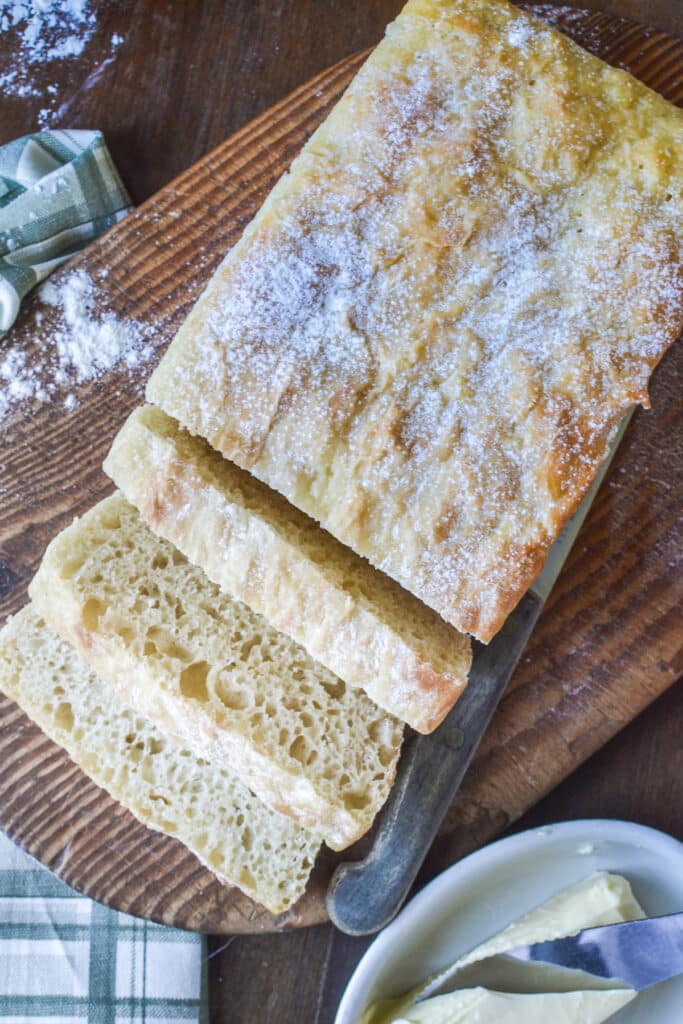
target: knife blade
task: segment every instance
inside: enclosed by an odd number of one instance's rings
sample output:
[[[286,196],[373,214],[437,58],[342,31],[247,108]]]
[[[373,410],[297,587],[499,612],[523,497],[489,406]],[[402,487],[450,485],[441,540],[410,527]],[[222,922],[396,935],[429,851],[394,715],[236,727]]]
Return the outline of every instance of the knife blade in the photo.
[[[603,480],[632,415],[632,409],[624,416],[608,453],[581,505],[551,548],[540,575],[509,616],[501,630],[487,647],[474,641],[473,661],[465,691],[439,728],[427,736],[410,735],[405,742],[395,784],[381,814],[371,851],[363,860],[339,864],[327,890],[326,907],[331,920],[340,930],[351,935],[373,934],[390,922],[402,905],[448,809],[455,796],[474,753],[511,676],[544,605]]]
[[[670,915],[649,918],[586,929],[575,935],[505,950],[502,955],[508,959],[553,965],[584,972],[602,979],[619,979],[638,991],[683,973],[683,912]]]

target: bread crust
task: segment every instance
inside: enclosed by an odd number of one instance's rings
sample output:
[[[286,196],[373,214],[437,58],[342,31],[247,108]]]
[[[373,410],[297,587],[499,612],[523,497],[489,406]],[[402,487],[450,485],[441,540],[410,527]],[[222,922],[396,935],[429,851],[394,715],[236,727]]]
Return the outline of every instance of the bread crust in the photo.
[[[199,565],[211,580],[304,646],[311,655],[350,685],[362,688],[376,703],[420,732],[428,733],[438,726],[463,691],[471,661],[471,643],[388,579],[380,588],[375,570],[260,483],[227,462],[198,438],[192,438],[159,410],[148,407],[133,412],[115,440],[103,467],[153,530],[177,546],[193,563]]]
[[[683,113],[623,72],[609,67],[537,20],[499,0],[411,0],[326,121],[318,129],[215,275],[149,382],[147,398],[319,521],[328,531],[386,572],[461,630],[488,642],[539,571],[551,545],[589,488],[623,413],[637,401],[646,406],[649,374],[683,327]]]

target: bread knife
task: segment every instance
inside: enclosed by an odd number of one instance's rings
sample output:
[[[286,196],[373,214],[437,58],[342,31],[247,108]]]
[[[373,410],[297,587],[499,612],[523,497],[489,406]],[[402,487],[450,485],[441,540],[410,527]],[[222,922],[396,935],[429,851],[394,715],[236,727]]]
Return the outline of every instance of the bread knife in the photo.
[[[411,734],[406,738],[394,787],[381,813],[372,849],[364,859],[338,865],[327,891],[326,904],[330,919],[342,931],[350,935],[372,934],[388,924],[400,909],[462,781],[465,772],[509,680],[601,484],[633,413],[633,408],[624,417],[594,481],[579,508],[550,549],[544,568],[488,646],[476,642],[468,683],[460,699],[437,730],[426,736]]]

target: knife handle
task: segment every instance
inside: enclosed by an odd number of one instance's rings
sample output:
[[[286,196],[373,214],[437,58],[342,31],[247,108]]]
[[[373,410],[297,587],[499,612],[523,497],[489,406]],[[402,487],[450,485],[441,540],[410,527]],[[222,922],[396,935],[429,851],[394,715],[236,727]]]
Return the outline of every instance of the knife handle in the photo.
[[[475,643],[473,663],[464,693],[439,728],[427,736],[411,735],[404,746],[396,782],[383,811],[372,849],[364,860],[338,865],[327,892],[326,904],[329,916],[339,929],[350,935],[372,934],[389,923],[401,907],[455,795],[475,750],[512,674],[542,608],[542,601],[530,590],[510,615],[502,629],[488,646]]]

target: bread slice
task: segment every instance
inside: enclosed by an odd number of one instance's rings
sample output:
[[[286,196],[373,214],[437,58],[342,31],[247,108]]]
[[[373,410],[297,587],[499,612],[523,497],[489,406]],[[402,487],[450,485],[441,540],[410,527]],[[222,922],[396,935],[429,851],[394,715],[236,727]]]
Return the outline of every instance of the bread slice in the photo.
[[[290,500],[463,631],[488,642],[538,573],[552,543],[587,491],[625,411],[637,401],[647,406],[649,374],[683,327],[683,111],[504,0],[410,0],[320,128],[314,133],[210,282],[148,382],[147,399]]]
[[[438,615],[333,538],[276,493],[213,451],[202,439],[193,437],[159,409],[147,406],[134,411],[118,435],[103,467],[155,532],[169,540],[216,583],[307,649],[311,655],[350,685],[363,688],[375,702],[422,733],[433,731],[463,690],[471,661],[471,641],[444,622]]]
[[[27,605],[0,630],[0,690],[17,703],[95,781],[146,825],[181,840],[217,876],[236,886],[276,914],[288,909],[302,895],[321,840],[284,816],[266,808],[229,770],[206,762],[168,739],[148,720],[121,702],[113,688],[102,681],[66,642],[49,629],[33,606]]]
[[[95,506],[51,542],[29,591],[40,613],[128,703],[197,754],[236,773],[266,804],[323,837],[335,849],[344,848],[366,832],[387,796],[394,777],[402,736],[402,724],[378,708],[363,692],[351,689],[248,607],[227,596],[168,542],[155,536],[124,497],[118,493]]]

